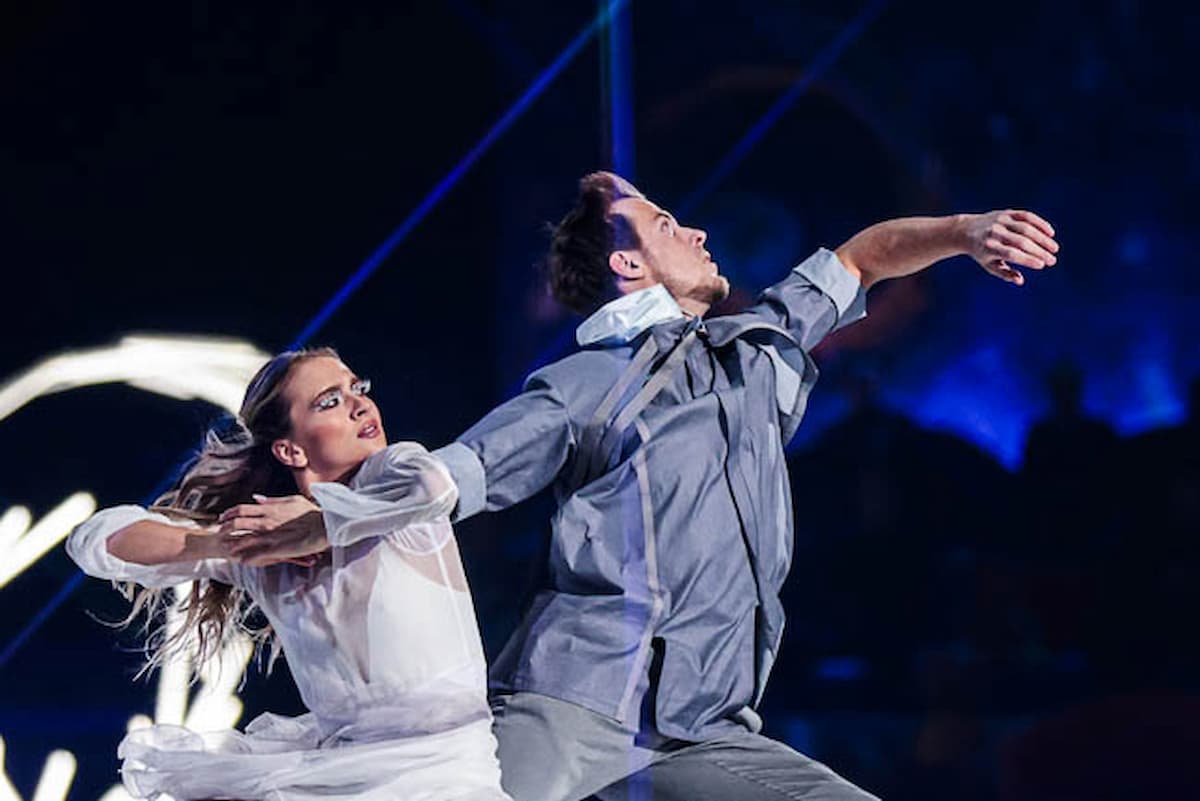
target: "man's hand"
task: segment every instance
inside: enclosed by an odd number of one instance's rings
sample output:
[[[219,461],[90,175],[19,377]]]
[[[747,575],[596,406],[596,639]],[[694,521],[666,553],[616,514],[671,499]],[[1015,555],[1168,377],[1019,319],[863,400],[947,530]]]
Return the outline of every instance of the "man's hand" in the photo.
[[[989,273],[1016,285],[1024,284],[1024,276],[1013,265],[1039,269],[1054,265],[1059,247],[1054,238],[1054,229],[1048,222],[1033,212],[1018,210],[1005,210],[979,214],[962,215],[962,224],[966,239],[966,252]]]
[[[253,566],[263,566],[283,562],[311,565],[317,555],[329,547],[320,510],[312,501],[300,495],[276,498],[254,495],[257,503],[234,506],[222,513],[217,532],[232,559]]]
[[[1055,240],[1052,225],[1030,211],[1003,210],[977,214],[961,214],[943,217],[915,217],[895,219],[876,224],[858,233],[837,249],[836,254],[846,269],[867,288],[880,281],[914,274],[943,259],[962,254],[969,255],[989,273],[1016,285],[1024,284],[1024,278],[1016,266],[1039,269],[1056,264],[1059,247]]]

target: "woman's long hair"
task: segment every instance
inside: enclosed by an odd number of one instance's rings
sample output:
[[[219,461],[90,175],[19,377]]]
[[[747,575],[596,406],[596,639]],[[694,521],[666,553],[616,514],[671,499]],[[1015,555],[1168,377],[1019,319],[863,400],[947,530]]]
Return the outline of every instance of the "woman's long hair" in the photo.
[[[235,505],[254,503],[253,494],[290,495],[298,491],[292,474],[271,453],[272,442],[291,434],[289,401],[286,395],[289,376],[298,364],[317,357],[340,358],[333,348],[312,348],[280,353],[263,366],[249,383],[235,425],[209,429],[200,452],[172,489],[160,497],[150,509],[173,518],[194,521],[202,525],[212,525],[223,511]],[[270,646],[274,658],[279,649],[269,625],[252,626],[248,621],[256,607],[243,590],[219,581],[204,579],[193,582],[189,597],[182,603],[183,624],[168,630],[164,620],[165,602],[162,591],[130,585],[126,591],[134,606],[122,625],[127,625],[143,611],[147,612],[145,625],[147,661],[142,674],[186,653],[192,655],[192,681],[197,679],[201,668],[236,631],[248,634],[257,646]]]

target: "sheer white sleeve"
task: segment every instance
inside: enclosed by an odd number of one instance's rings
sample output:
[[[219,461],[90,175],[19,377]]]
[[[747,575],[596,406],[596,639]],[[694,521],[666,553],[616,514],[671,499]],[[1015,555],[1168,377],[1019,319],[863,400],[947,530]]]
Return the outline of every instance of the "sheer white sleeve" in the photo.
[[[312,494],[321,508],[329,541],[333,546],[346,546],[368,537],[389,536],[403,549],[415,553],[427,553],[440,550],[453,534],[447,518],[457,502],[458,490],[441,460],[416,443],[403,442],[392,445],[367,459],[348,487],[335,483],[318,483],[311,486]]]
[[[145,565],[122,560],[110,553],[107,546],[109,538],[122,529],[139,521],[151,521],[177,526],[200,528],[191,521],[171,518],[134,505],[124,505],[106,509],[98,512],[75,528],[67,540],[66,547],[68,554],[85,573],[94,577],[119,581],[131,581],[150,588],[162,588],[197,579],[212,579],[231,584],[239,584],[237,564],[223,559],[212,559],[176,562],[154,565]]]

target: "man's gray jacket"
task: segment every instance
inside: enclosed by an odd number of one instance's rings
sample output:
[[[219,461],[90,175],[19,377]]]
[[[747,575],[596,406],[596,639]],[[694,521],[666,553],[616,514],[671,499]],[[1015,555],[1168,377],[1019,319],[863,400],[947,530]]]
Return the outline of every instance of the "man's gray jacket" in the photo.
[[[580,327],[582,350],[532,374],[521,394],[490,413],[453,443],[437,452],[460,488],[456,519],[511,506],[552,484],[558,501],[545,576],[534,601],[492,669],[493,688],[534,692],[573,702],[637,729],[647,691],[654,728],[662,735],[696,741],[716,736],[758,703],[778,648],[785,617],[778,596],[792,556],[791,500],[783,447],[799,426],[817,371],[807,352],[831,331],[864,315],[864,291],[833,253],[822,249],[769,289],[744,313],[703,320],[686,318],[661,286],[628,295],[601,309]]]

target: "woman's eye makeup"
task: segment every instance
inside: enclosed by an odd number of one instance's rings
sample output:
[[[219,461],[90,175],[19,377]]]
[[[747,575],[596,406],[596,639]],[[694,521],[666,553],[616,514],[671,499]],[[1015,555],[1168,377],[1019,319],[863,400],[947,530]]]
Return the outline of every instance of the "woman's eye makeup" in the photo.
[[[339,389],[333,389],[328,392],[319,396],[313,403],[311,407],[319,411],[323,411],[335,408],[343,401],[343,392]],[[366,396],[370,391],[372,385],[370,379],[356,379],[350,386],[351,393],[357,396]]]
[[[321,396],[314,402],[313,407],[319,410],[325,410],[334,408],[341,402],[342,396],[340,391],[336,390]]]

